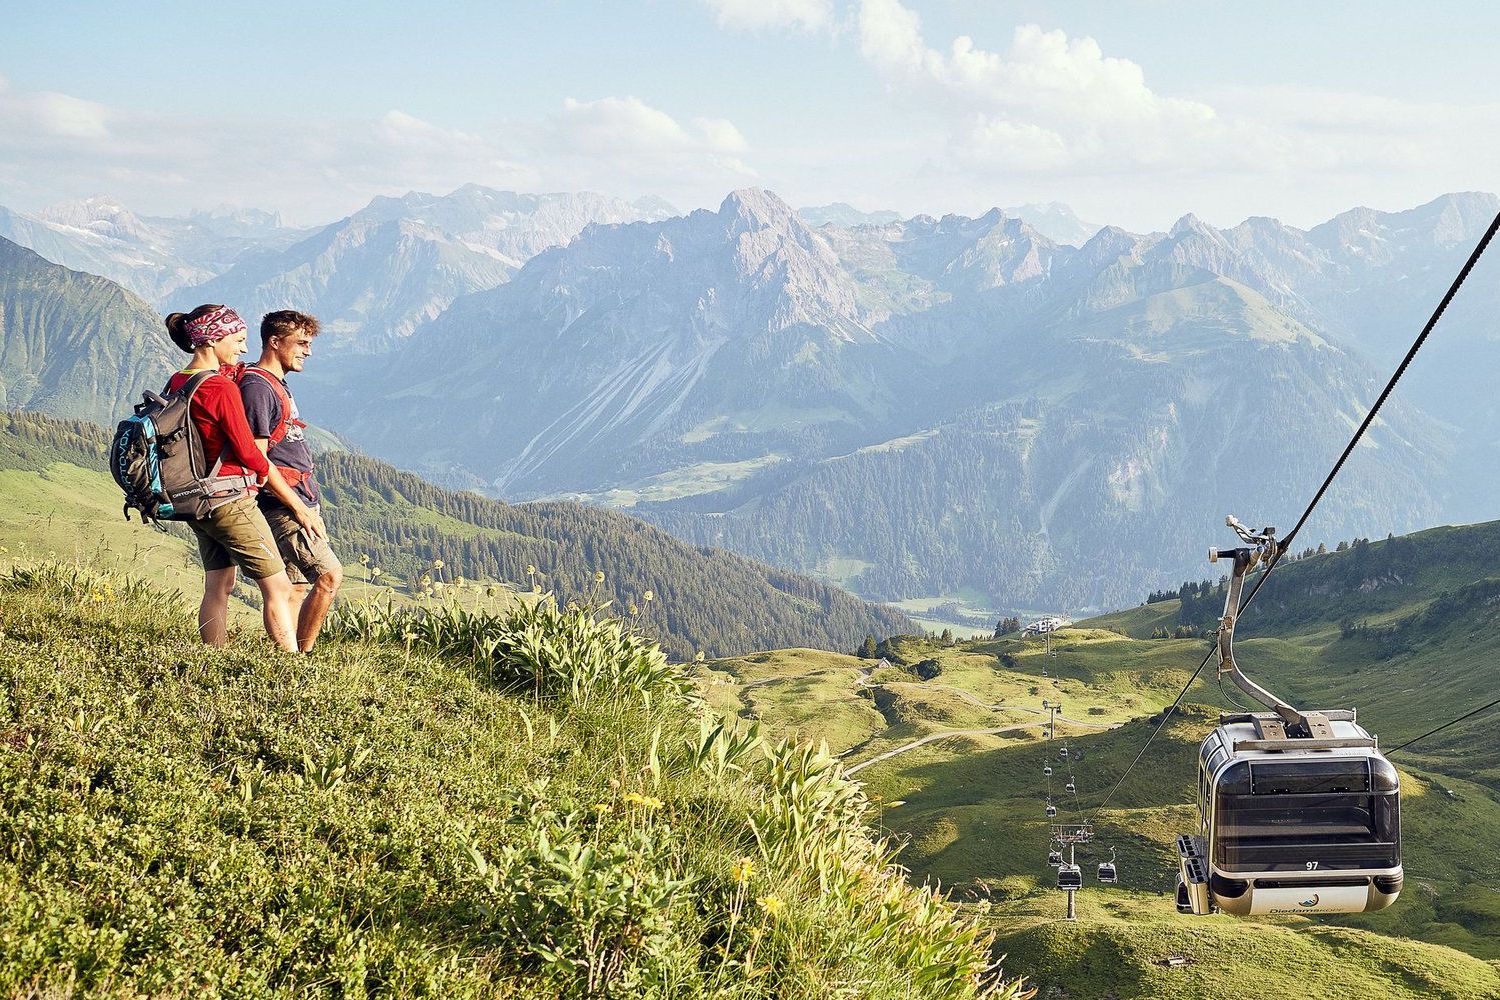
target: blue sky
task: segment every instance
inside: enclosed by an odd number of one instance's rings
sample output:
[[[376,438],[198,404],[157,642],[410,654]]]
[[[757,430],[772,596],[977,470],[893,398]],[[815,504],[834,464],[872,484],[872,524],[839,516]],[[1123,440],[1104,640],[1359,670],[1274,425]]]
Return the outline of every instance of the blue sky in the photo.
[[[447,190],[469,181],[526,190],[593,189],[628,197],[656,194],[685,209],[715,203],[732,187],[767,186],[798,206],[844,199],[866,209],[977,214],[992,205],[1064,200],[1089,220],[1160,229],[1189,210],[1222,225],[1259,213],[1307,226],[1354,205],[1406,208],[1453,189],[1500,189],[1500,96],[1486,45],[1500,30],[1500,5],[1322,4],[1209,5],[1158,0],[1082,3],[885,0],[659,0],[643,3],[302,4],[37,4],[8,12],[0,57],[0,205],[22,209],[103,192],[142,212],[173,213],[227,202],[275,209],[304,224],[337,218],[378,194]]]

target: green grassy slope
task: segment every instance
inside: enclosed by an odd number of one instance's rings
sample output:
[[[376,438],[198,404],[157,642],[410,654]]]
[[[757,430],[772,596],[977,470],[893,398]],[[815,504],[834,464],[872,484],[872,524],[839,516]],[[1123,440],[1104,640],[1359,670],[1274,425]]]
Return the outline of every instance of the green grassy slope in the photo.
[[[1212,601],[1201,599],[1188,617],[1176,599],[1127,609],[1055,634],[1049,658],[1038,641],[1010,638],[943,646],[929,640],[899,640],[886,645],[899,664],[935,659],[942,673],[926,682],[899,668],[875,672],[870,680],[891,691],[927,689],[928,696],[890,699],[905,710],[849,753],[855,767],[914,733],[972,727],[974,716],[953,716],[946,708],[956,691],[992,706],[988,717],[996,726],[1043,699],[1061,700],[1067,716],[1122,725],[1106,732],[1058,725],[1072,752],[1065,764],[1037,726],[993,736],[955,735],[870,764],[857,772],[874,798],[903,803],[883,811],[882,823],[909,843],[902,857],[915,873],[1001,902],[997,918],[1007,949],[1034,957],[1041,976],[1069,992],[1086,965],[1114,952],[1140,956],[1143,940],[1132,939],[1131,925],[1150,921],[1144,913],[1089,932],[1088,959],[1075,959],[1026,929],[1025,908],[1055,915],[1063,906],[1044,863],[1047,841],[1045,761],[1053,765],[1052,793],[1064,820],[1093,814],[1208,649],[1205,639],[1151,640],[1153,632],[1199,618]],[[1288,564],[1248,613],[1237,650],[1241,664],[1259,681],[1309,707],[1353,707],[1388,748],[1492,699],[1489,661],[1500,646],[1500,624],[1492,612],[1500,587],[1488,578],[1488,554],[1500,551],[1500,524],[1438,530]],[[1301,943],[1316,964],[1341,956],[1365,971],[1377,946],[1348,932],[1371,930],[1417,964],[1414,941],[1452,947],[1483,961],[1500,957],[1500,746],[1484,715],[1393,757],[1403,772],[1403,822],[1408,891],[1391,911],[1324,920],[1315,939]],[[1201,678],[1188,692],[1186,712],[1172,720],[1095,821],[1099,839],[1079,856],[1089,868],[1115,847],[1123,880],[1119,890],[1089,884],[1090,916],[1171,890],[1175,864],[1172,836],[1191,827],[1196,746],[1208,728],[1245,696]],[[1184,970],[1134,970],[1141,996],[1252,996],[1256,991],[1231,986],[1235,970],[1228,966],[1206,979]],[[797,732],[817,736],[806,720],[835,719],[856,694],[828,688],[821,713],[806,702],[818,692],[799,691]],[[779,684],[755,687],[758,715],[771,726],[792,714],[774,703]],[[1409,968],[1383,987],[1383,995],[1426,995],[1427,980]],[[1485,995],[1471,965],[1462,987],[1431,995]],[[802,666],[789,651],[767,661],[791,676]],[[1177,918],[1164,894],[1159,917],[1169,923]],[[1244,933],[1270,935],[1267,925],[1246,921]],[[1067,775],[1076,777],[1077,799],[1061,791]],[[1274,933],[1311,933],[1279,924]],[[1172,993],[1171,982],[1195,983]]]
[[[121,576],[29,563],[0,579],[0,997],[318,997],[385,996],[603,998],[978,998],[980,970],[989,964],[983,931],[901,878],[866,832],[864,798],[811,748],[706,738],[694,707],[677,693],[680,675],[655,648],[590,615],[524,608],[501,618],[429,617],[406,641],[359,640],[348,634],[310,656],[290,656],[247,637],[217,651],[198,644],[184,607]],[[445,629],[458,622],[488,643],[438,652]]]

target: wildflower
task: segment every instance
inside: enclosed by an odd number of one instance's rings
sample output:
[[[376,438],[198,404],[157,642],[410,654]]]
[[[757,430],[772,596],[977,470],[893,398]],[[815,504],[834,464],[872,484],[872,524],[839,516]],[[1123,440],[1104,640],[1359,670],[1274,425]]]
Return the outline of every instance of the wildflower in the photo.
[[[632,792],[627,792],[621,797],[627,804],[638,805],[645,809],[650,810],[661,808],[664,804],[663,800],[652,796],[647,796]]]
[[[773,894],[761,897],[756,900],[758,906],[768,917],[775,917],[784,907],[783,901],[777,896]]]
[[[638,607],[634,602],[630,602],[627,607],[628,613],[633,616],[637,615],[639,611]]]
[[[370,561],[370,558],[368,554],[360,554],[359,561],[360,565],[368,565]]]
[[[485,587],[485,592],[486,596],[492,598],[497,596],[498,590],[494,585],[489,585]]]
[[[378,578],[383,574],[383,570],[378,566],[371,569],[370,574],[372,578]]]
[[[432,564],[434,569],[441,569],[444,567],[444,563],[442,559],[435,559]]]
[[[542,594],[542,587],[538,584],[534,584],[532,588],[532,593],[538,595]]]
[[[642,600],[648,603],[652,602],[654,599],[654,594],[652,590],[647,590],[642,595]]]
[[[428,586],[433,582],[431,576],[425,573],[419,580],[419,584],[424,587]]]
[[[743,857],[734,866],[732,872],[733,879],[737,885],[743,885],[749,882],[754,873],[754,867],[752,859],[748,857]]]
[[[454,582],[455,586],[461,589],[465,587],[466,583],[464,575],[458,575]]]
[[[764,936],[764,930],[760,927],[752,927],[749,933],[752,940],[757,942]]]
[[[526,572],[528,576],[535,576],[537,573],[537,568],[532,564],[528,564],[526,568]]]
[[[596,571],[594,575],[594,582],[597,584],[602,584],[605,580],[605,575],[603,571]]]
[[[610,811],[611,811],[612,807],[609,803],[600,802],[593,805],[592,809],[601,815]]]
[[[417,636],[415,632],[408,630],[403,633],[404,640],[409,643],[415,640]]]

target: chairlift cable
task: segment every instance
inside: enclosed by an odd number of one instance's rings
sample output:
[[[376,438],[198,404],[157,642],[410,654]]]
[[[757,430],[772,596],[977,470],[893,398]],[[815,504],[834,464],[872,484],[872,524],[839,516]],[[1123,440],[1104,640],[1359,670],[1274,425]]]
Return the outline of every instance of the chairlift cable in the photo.
[[[1344,449],[1333,467],[1292,529],[1273,549],[1267,566],[1240,606],[1240,614],[1249,606],[1329,488],[1400,379],[1475,266],[1500,228],[1500,213],[1497,213],[1445,294]],[[1215,654],[1212,647],[1188,681],[1138,754],[1094,813],[1096,818],[1142,758],[1149,747],[1176,710],[1191,685]],[[1410,745],[1414,740],[1396,749]]]
[[[1422,740],[1454,725],[1468,719],[1500,704],[1500,698],[1486,704],[1407,741],[1386,752],[1387,756],[1405,749]]]

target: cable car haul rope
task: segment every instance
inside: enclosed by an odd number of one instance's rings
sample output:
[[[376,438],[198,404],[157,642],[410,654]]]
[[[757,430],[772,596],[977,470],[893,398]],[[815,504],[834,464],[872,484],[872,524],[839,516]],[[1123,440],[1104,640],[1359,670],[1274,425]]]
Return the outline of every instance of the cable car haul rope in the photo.
[[[1225,521],[1240,537],[1239,547],[1210,550],[1210,561],[1229,560],[1233,567],[1215,645],[1196,668],[1144,744],[1093,814],[1096,818],[1134,770],[1210,660],[1218,656],[1220,684],[1225,676],[1268,711],[1221,715],[1220,724],[1200,745],[1197,787],[1198,831],[1178,837],[1177,907],[1181,912],[1251,914],[1355,912],[1385,908],[1397,898],[1403,881],[1400,847],[1399,776],[1371,735],[1358,725],[1355,710],[1301,711],[1245,676],[1233,656],[1234,625],[1262,588],[1375,419],[1379,411],[1500,228],[1498,213],[1290,532],[1278,539],[1274,528],[1249,529],[1231,516]],[[1500,703],[1498,699],[1397,746],[1398,751]],[[1259,566],[1264,570],[1241,602],[1244,578]]]

